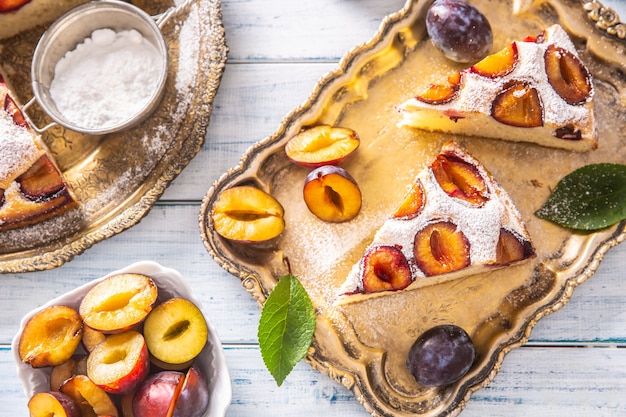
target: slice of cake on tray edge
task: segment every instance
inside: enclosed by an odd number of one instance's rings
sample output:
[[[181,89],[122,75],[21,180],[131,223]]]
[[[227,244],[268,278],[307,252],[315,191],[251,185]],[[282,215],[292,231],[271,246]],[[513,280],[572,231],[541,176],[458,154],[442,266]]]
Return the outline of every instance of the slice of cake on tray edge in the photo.
[[[553,24],[537,36],[513,42],[499,52],[491,55],[466,69],[451,75],[441,84],[431,84],[422,92],[401,104],[398,109],[402,116],[399,126],[474,136],[535,143],[543,146],[581,152],[597,149],[597,133],[594,112],[594,90],[591,75],[579,57],[573,43],[561,26]]]
[[[403,202],[378,230],[359,261],[354,265],[337,293],[334,305],[342,305],[444,282],[513,265],[535,257],[535,252],[528,232],[519,212],[507,192],[500,186],[483,165],[455,142],[447,142],[431,164],[418,174]]]
[[[77,206],[77,201],[42,139],[32,128],[14,99],[1,71],[0,72],[0,231],[28,226],[61,214]]]

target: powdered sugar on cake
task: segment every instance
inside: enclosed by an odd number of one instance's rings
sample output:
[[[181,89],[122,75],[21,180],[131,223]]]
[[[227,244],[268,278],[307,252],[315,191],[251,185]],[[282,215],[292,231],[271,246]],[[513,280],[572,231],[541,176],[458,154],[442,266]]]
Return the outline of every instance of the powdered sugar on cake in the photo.
[[[550,87],[544,67],[538,67],[537,62],[543,62],[543,54],[547,45],[524,42],[516,42],[519,56],[518,62],[514,70],[506,76],[495,78],[487,78],[478,74],[467,71],[463,73],[464,81],[463,87],[460,91],[458,97],[449,103],[436,105],[419,102],[419,107],[429,107],[444,111],[448,109],[461,110],[467,113],[475,112],[482,113],[490,113],[494,97],[505,88],[507,84],[514,80],[524,82],[536,88],[543,100],[545,123],[557,126],[562,126],[570,124],[589,124],[589,112],[584,106],[574,106],[567,103]],[[403,104],[401,109],[411,110],[418,100],[413,98]],[[574,50],[573,44],[567,39],[568,45]]]
[[[455,88],[454,98],[430,101],[419,95],[405,101],[398,108],[403,117],[400,126],[517,141],[535,142],[545,146],[584,151],[597,148],[597,136],[593,106],[593,86],[589,80],[589,95],[581,102],[573,103],[558,93],[551,82],[546,65],[548,51],[561,59],[566,52],[578,60],[576,49],[566,32],[557,24],[546,29],[539,40],[514,41],[511,45],[516,55],[512,69],[504,74],[485,74],[471,67],[460,72],[460,84]],[[526,112],[540,113],[540,124],[526,126],[524,121],[507,122],[497,119],[494,113],[497,98],[514,85],[523,85],[527,88],[516,90],[512,95],[521,101],[530,88],[536,91],[539,103],[536,109],[526,109]],[[504,59],[495,54],[489,58],[493,61]],[[563,137],[565,131],[571,131],[574,137]],[[574,83],[565,75],[564,83]],[[566,74],[570,69],[560,69]],[[590,77],[587,70],[582,71]]]
[[[412,218],[388,218],[375,235],[371,243],[365,251],[366,254],[373,249],[380,246],[394,246],[400,250],[408,261],[414,282],[405,289],[413,289],[423,285],[429,285],[428,281],[439,282],[441,276],[447,275],[446,279],[467,275],[473,275],[485,267],[493,268],[498,266],[498,245],[502,228],[515,233],[524,239],[530,240],[520,215],[507,193],[491,176],[477,160],[453,143],[444,145],[443,152],[451,153],[475,167],[487,186],[484,194],[485,200],[484,204],[476,205],[462,199],[451,196],[442,189],[431,167],[425,169],[419,173],[415,181],[421,184],[425,202],[419,214]],[[428,225],[440,221],[451,222],[465,235],[470,248],[470,263],[468,267],[439,276],[428,276],[418,267],[414,248],[416,235]],[[338,305],[359,300],[372,296],[381,296],[384,292],[367,293],[362,281],[363,268],[366,256],[364,255],[352,268],[338,292]]]
[[[5,111],[0,111],[0,188],[7,188],[17,175],[22,172],[28,167],[42,154],[42,150],[37,147],[30,132],[26,128],[16,125],[10,115]]]
[[[451,220],[463,231],[470,241],[471,249],[471,264],[494,261],[495,257],[495,249],[498,238],[501,222],[506,209],[499,199],[490,197],[494,190],[489,191],[489,200],[481,207],[473,207],[468,203],[462,200],[448,196],[438,185],[432,172],[428,169],[426,180],[422,182],[427,199],[426,203],[420,215],[412,219],[401,219],[391,218],[378,230],[373,241],[381,245],[397,245],[409,260],[413,255],[413,243],[416,233],[434,220]],[[413,265],[413,272],[415,277],[424,277],[423,273]]]
[[[20,251],[35,244],[42,245],[76,231],[87,222],[97,220],[103,209],[137,188],[150,175],[154,172],[155,164],[159,164],[180,136],[198,124],[191,123],[187,129],[179,129],[182,122],[199,118],[203,123],[210,105],[205,103],[209,88],[200,92],[194,90],[198,81],[198,76],[214,72],[212,65],[216,64],[212,56],[202,57],[203,46],[207,41],[203,37],[211,35],[211,31],[220,26],[214,23],[218,12],[207,3],[191,3],[170,19],[170,23],[163,27],[164,35],[171,40],[171,74],[173,79],[173,105],[167,115],[167,123],[148,123],[136,141],[142,158],[137,160],[142,164],[134,164],[118,176],[109,175],[104,183],[99,184],[100,190],[82,201],[78,208],[62,215],[27,227],[5,230],[0,233],[0,243],[8,251]],[[154,198],[180,169],[180,160],[175,158],[172,165],[167,167],[162,176],[162,180],[150,192],[149,199]],[[20,192],[19,184],[13,180],[19,173],[14,175],[5,189],[5,209],[9,207],[10,199],[19,198],[21,202],[25,201]],[[6,152],[1,147],[0,158],[0,172],[7,167],[6,161],[16,161],[22,157],[13,156],[24,150],[14,145],[15,152]],[[40,144],[45,147],[38,135],[34,135],[36,144],[25,142],[35,151]],[[78,189],[82,198],[86,196],[79,184]],[[186,158],[190,150],[186,150],[182,158]],[[185,2],[176,0],[177,6]],[[31,165],[24,162],[25,168]],[[85,176],[93,174],[88,171]]]

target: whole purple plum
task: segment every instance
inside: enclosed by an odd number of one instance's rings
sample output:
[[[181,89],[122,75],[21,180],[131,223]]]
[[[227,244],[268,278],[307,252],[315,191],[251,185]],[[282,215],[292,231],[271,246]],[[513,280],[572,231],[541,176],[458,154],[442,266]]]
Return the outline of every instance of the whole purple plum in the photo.
[[[435,0],[427,12],[426,21],[427,31],[435,47],[442,51],[447,58],[460,63],[476,62],[485,57],[489,52],[493,43],[493,35],[491,27],[487,19],[476,7],[461,0]]]
[[[444,386],[455,382],[465,375],[471,367],[476,357],[475,347],[469,335],[460,327],[453,325],[440,325],[432,328],[423,333],[414,343],[408,353],[406,360],[406,364],[409,371],[421,386]]]

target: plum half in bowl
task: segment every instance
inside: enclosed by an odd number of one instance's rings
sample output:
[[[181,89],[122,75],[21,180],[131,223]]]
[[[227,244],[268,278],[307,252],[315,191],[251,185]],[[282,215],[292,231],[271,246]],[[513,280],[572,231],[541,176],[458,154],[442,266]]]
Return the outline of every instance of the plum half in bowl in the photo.
[[[23,386],[24,393],[29,400],[37,393],[50,391],[51,367],[36,368],[25,362],[19,357],[19,345],[22,334],[28,321],[39,312],[52,306],[65,305],[78,310],[82,300],[89,290],[109,277],[122,274],[141,274],[150,277],[157,286],[159,293],[159,302],[174,298],[185,298],[202,310],[201,304],[192,293],[191,289],[184,277],[176,270],[164,267],[157,263],[149,261],[141,261],[133,264],[83,285],[48,302],[44,305],[26,314],[21,321],[20,328],[12,342],[12,350],[17,369],[18,376]],[[209,400],[208,407],[202,417],[223,417],[228,409],[232,396],[231,382],[221,343],[215,328],[203,312],[208,328],[207,343],[194,361],[194,368],[200,371],[205,378],[208,390]]]

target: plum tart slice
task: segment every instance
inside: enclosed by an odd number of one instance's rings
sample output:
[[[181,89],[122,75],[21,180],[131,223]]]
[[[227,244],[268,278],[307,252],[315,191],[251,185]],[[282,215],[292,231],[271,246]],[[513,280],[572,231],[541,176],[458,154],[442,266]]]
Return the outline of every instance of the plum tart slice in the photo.
[[[65,212],[78,204],[63,176],[41,138],[31,127],[12,96],[2,74],[0,72],[0,231],[28,226]]]
[[[520,263],[535,256],[535,252],[525,225],[511,198],[479,161],[454,142],[447,142],[431,164],[419,173],[404,200],[377,232],[361,258],[352,268],[337,295],[336,304],[340,305],[380,296],[402,290],[412,290],[424,285],[430,285]]]
[[[544,30],[539,36],[526,38],[522,41],[514,41],[500,51],[487,57],[468,68],[447,77],[443,83],[428,86],[419,94],[400,105],[399,109],[402,114],[400,125],[411,128],[534,143],[544,146],[582,152],[597,148],[597,132],[594,114],[594,92],[591,74],[577,54],[575,47],[568,35],[559,25],[553,25]]]

